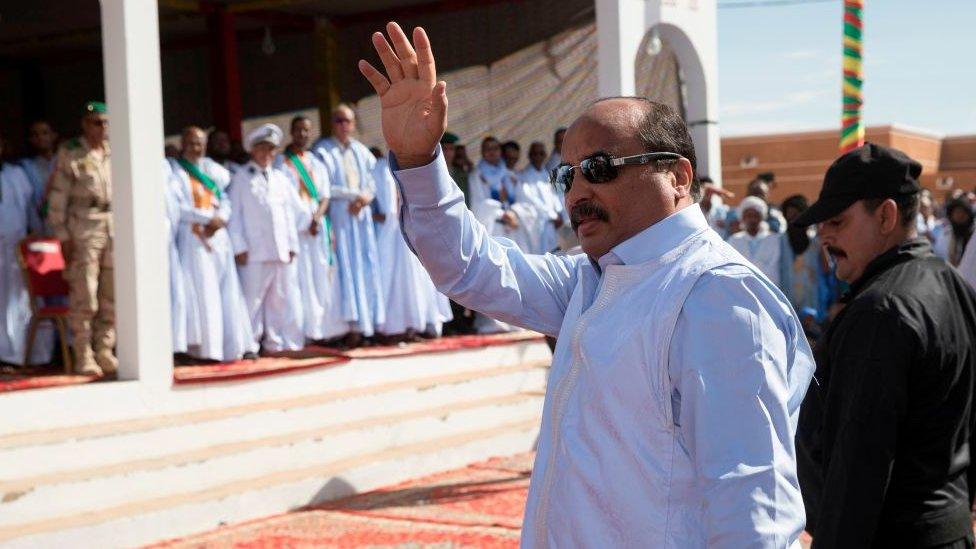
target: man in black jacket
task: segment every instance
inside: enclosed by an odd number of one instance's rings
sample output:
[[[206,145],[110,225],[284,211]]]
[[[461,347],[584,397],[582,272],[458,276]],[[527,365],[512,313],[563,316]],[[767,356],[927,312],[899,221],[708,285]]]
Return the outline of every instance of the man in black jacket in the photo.
[[[837,264],[837,276],[851,284],[843,310],[831,324],[816,351],[817,372],[801,408],[797,435],[799,476],[814,548],[925,547],[973,548],[971,459],[976,375],[976,295],[954,269],[934,256],[928,242],[916,236],[915,221],[918,208],[920,165],[901,152],[870,143],[840,157],[829,169],[818,201],[794,223],[803,227],[819,222],[821,242]]]

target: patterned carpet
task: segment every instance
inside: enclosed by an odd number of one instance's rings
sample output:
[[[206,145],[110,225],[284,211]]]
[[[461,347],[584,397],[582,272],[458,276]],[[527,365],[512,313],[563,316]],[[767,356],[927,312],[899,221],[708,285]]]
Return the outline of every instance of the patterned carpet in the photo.
[[[151,545],[146,549],[202,549],[223,548],[246,549],[310,548],[339,549],[368,547],[374,549],[437,549],[498,548],[513,549],[518,547],[522,518],[534,453],[525,453],[512,456],[494,458],[462,468],[408,481],[394,486],[277,516],[222,527],[213,531]],[[805,532],[800,539],[803,548],[809,548],[812,539]]]
[[[533,455],[528,453],[504,458],[495,458],[459,469],[412,480],[398,485],[278,516],[221,528],[214,531],[182,539],[164,541],[150,547],[173,549],[222,548],[348,548],[369,547],[378,549],[409,548],[517,548]]]
[[[330,367],[346,363],[353,359],[372,359],[445,352],[510,344],[526,341],[543,340],[542,336],[534,332],[517,332],[501,334],[456,336],[398,345],[367,347],[345,351],[327,347],[311,346],[299,352],[282,353],[252,361],[242,361],[178,367],[174,369],[174,384],[186,384],[220,382],[272,375],[304,369]],[[58,364],[26,368],[3,365],[0,369],[0,393],[32,389],[38,389],[90,383],[97,380],[93,377],[77,375],[65,375]]]

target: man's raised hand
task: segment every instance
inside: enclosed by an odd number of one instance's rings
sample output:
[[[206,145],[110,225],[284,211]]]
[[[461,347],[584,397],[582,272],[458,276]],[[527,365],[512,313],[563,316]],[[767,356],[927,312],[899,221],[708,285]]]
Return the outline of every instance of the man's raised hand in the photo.
[[[429,40],[424,30],[418,27],[413,30],[413,46],[397,23],[389,22],[386,29],[394,46],[379,32],[373,33],[372,42],[386,70],[386,77],[364,59],[359,61],[360,70],[373,86],[381,101],[383,134],[389,148],[394,153],[401,168],[410,168],[427,164],[432,160],[437,145],[446,128],[447,107],[446,82],[436,80],[435,62]]]

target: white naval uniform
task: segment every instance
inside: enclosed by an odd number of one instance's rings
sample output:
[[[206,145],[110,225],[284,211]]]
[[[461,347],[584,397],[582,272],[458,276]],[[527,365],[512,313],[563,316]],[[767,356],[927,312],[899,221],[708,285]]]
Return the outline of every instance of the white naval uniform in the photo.
[[[227,170],[209,158],[202,158],[197,167],[222,190],[219,199],[207,190],[202,183],[191,179],[185,170],[173,161],[173,172],[179,182],[176,186],[180,208],[180,224],[176,238],[183,277],[183,286],[186,305],[186,327],[187,353],[196,358],[223,361],[239,360],[245,353],[257,351],[241,287],[234,264],[233,250],[227,229],[219,229],[210,239],[205,239],[200,229],[216,215],[226,222],[231,219],[231,205],[227,192],[229,177]]]
[[[529,255],[507,241],[491,239],[468,210],[439,153],[432,164],[408,170],[394,170],[403,200],[401,212],[404,234],[440,289],[463,305],[558,338],[549,379],[521,539],[522,547],[706,548],[797,548],[804,525],[804,509],[796,472],[794,437],[799,410],[815,365],[799,320],[782,293],[711,230],[697,205],[688,206],[619,244],[596,262],[584,256]]]
[[[31,314],[30,297],[24,283],[17,255],[18,244],[28,233],[40,230],[41,223],[32,201],[32,186],[22,167],[4,162],[0,168],[0,361],[23,366],[27,335]],[[40,326],[33,346],[30,359],[31,364],[44,364],[50,362],[54,343],[53,327],[46,322]]]
[[[300,291],[296,295],[300,297],[300,306],[303,312],[303,325],[306,338],[313,341],[333,339],[348,333],[348,324],[342,319],[341,294],[330,226],[326,224],[325,216],[320,222],[318,233],[314,236],[308,231],[312,218],[319,205],[312,200],[300,175],[284,154],[276,157],[275,166],[289,176],[300,197],[299,206],[295,216],[300,249],[296,262]],[[319,157],[305,150],[299,157],[313,181],[320,200],[328,200],[330,196],[330,182],[327,169]]]
[[[533,240],[539,244],[528,253],[544,253],[552,251],[557,247],[558,242],[557,233],[554,221],[562,218],[564,211],[563,201],[553,187],[548,173],[544,169],[536,169],[531,163],[518,173],[519,183],[515,202],[532,203],[536,208],[538,213],[534,227],[528,228],[539,233]]]
[[[376,184],[376,201],[386,216],[384,221],[376,224],[376,231],[381,268],[382,291],[385,301],[385,322],[378,326],[378,331],[387,335],[399,335],[411,330],[420,333],[430,330],[436,333],[444,323],[452,318],[449,301],[436,290],[429,276],[407,245],[400,230],[398,214],[399,210],[399,198],[394,178],[389,170],[388,159],[378,159],[374,172],[374,180]]]
[[[291,179],[283,172],[271,166],[262,168],[252,161],[236,173],[231,184],[230,191],[233,214],[228,226],[235,256],[247,252],[247,263],[238,267],[249,317],[256,337],[267,351],[301,350],[305,343],[302,308],[295,306],[301,302],[296,264],[291,258],[292,253],[297,256],[300,250],[295,213],[301,206],[299,196]]]

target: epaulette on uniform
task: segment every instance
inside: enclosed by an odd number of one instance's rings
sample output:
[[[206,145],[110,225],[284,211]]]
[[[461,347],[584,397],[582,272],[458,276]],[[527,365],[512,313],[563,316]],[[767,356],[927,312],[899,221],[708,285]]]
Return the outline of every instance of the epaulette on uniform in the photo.
[[[249,166],[248,169],[249,173],[253,175],[257,173],[255,168],[253,166]]]

